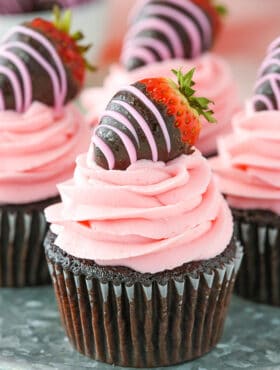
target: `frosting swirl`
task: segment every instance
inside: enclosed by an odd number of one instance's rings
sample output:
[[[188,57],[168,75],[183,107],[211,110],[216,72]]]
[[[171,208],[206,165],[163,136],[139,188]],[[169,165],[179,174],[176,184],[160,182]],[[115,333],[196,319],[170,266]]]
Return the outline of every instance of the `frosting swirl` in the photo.
[[[94,260],[100,265],[120,265],[129,267],[140,272],[156,272],[174,268],[187,262],[211,258],[222,252],[230,241],[232,234],[232,220],[230,212],[214,181],[208,163],[196,149],[192,155],[182,155],[167,163],[140,160],[130,165],[126,171],[106,170],[87,160],[85,154],[78,157],[74,178],[59,186],[62,203],[49,207],[46,211],[47,220],[52,223],[52,230],[58,235],[56,244],[72,256]]]
[[[19,204],[43,200],[58,194],[56,184],[70,177],[74,169],[76,156],[86,148],[90,139],[89,130],[77,109],[71,104],[66,106],[59,117],[54,113],[53,109],[35,101],[25,113],[19,113],[12,111],[4,111],[0,113],[0,204]]]
[[[251,112],[237,114],[233,121],[233,134],[224,138],[218,139],[218,146],[219,156],[211,160],[212,166],[218,177],[222,192],[226,194],[228,202],[232,207],[244,209],[264,209],[280,214],[280,133],[279,129],[280,115],[280,111],[263,111],[258,113]]]
[[[168,77],[174,79],[171,69],[178,69],[183,67],[184,72],[194,67],[196,68],[196,88],[202,96],[206,96],[215,102],[213,108],[218,124],[216,125],[211,124],[202,118],[203,127],[197,146],[203,153],[207,155],[213,153],[216,149],[216,136],[230,132],[230,121],[233,115],[239,107],[239,102],[237,88],[235,84],[229,67],[223,60],[223,59],[212,53],[207,53],[202,56],[194,60],[176,59],[153,63],[129,72],[119,65],[113,65],[107,78],[105,79],[103,87],[91,88],[86,90],[82,95],[82,103],[88,111],[87,118],[91,124],[96,125],[108,102],[119,89],[123,85],[133,83],[144,78],[153,77]]]

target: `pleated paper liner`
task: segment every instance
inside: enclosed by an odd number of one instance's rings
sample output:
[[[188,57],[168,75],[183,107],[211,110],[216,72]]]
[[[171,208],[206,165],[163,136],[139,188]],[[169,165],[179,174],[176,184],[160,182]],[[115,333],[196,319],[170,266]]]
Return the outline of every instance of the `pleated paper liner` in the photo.
[[[52,233],[45,242],[46,255],[63,324],[72,344],[79,352],[99,361],[127,367],[152,367],[172,365],[194,359],[210,351],[220,339],[235,279],[242,257],[242,249],[239,244],[232,242],[226,253],[206,262],[202,267],[197,263],[196,273],[186,273],[188,264],[180,268],[180,275],[173,273],[176,269],[167,274],[162,273],[141,279],[133,275],[129,276],[119,275],[116,268],[98,266],[92,260],[93,268],[88,265],[86,260],[77,259],[67,254],[53,244],[54,237]],[[214,267],[210,268],[212,260]]]
[[[24,205],[4,205],[0,206],[0,287],[19,287],[48,284],[51,282],[44,254],[43,242],[48,230],[48,226],[43,213],[44,208],[51,204],[59,201],[59,197],[55,197],[41,202],[32,203]]]
[[[280,306],[280,216],[268,211],[258,210],[248,211],[232,209],[235,221],[235,232],[236,236],[240,241],[244,247],[244,257],[241,269],[237,280],[235,289],[236,293],[243,297],[257,302]]]

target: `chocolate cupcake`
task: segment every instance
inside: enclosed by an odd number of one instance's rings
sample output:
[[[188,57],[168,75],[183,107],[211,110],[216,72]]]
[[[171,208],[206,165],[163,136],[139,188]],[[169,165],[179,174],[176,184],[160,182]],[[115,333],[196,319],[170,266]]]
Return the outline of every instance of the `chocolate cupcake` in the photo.
[[[54,23],[38,18],[28,23],[12,28],[2,40],[0,51],[0,228],[0,286],[24,286],[50,283],[42,247],[48,227],[43,211],[45,207],[60,200],[55,184],[69,178],[74,168],[76,156],[88,146],[88,129],[79,112],[70,102],[78,93],[83,83],[86,62],[81,54],[76,39],[82,35],[70,36],[67,30],[70,13],[65,13],[63,18],[56,12],[56,19]],[[67,48],[61,46],[62,41],[67,43]]]
[[[207,161],[193,145],[200,131],[199,113],[213,122],[212,112],[208,107],[208,99],[195,97],[191,71],[185,75],[175,71],[180,86],[165,78],[145,79],[125,87],[112,98],[94,134],[89,152],[78,157],[73,179],[59,186],[63,203],[47,208],[46,213],[48,221],[53,224],[44,245],[63,324],[70,341],[78,351],[96,360],[122,366],[137,367],[152,367],[173,365],[199,357],[212,349],[220,338],[235,279],[242,256],[242,247],[232,238],[233,230],[232,218],[228,206],[216,187]]]
[[[279,86],[280,70],[279,66],[280,54],[280,39],[278,38],[270,46],[266,57],[260,69],[259,76],[255,88],[255,94],[247,106],[245,113],[241,113],[233,119],[233,134],[229,137],[221,139],[219,143],[219,157],[212,160],[212,165],[218,176],[221,189],[226,197],[234,215],[236,236],[241,242],[245,250],[244,260],[236,286],[236,292],[246,298],[259,302],[280,306],[280,167],[280,161],[279,157],[280,147],[280,113]]]

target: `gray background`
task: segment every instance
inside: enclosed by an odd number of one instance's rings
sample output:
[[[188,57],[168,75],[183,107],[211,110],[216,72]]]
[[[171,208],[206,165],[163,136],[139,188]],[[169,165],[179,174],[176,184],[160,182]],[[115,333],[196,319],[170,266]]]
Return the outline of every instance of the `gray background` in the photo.
[[[46,370],[51,369],[68,370],[92,369],[105,370],[122,369],[118,367],[114,367],[96,362],[81,355],[73,350],[65,336],[60,323],[54,295],[51,287],[16,289],[0,289],[0,370],[30,370],[37,369]],[[237,297],[233,297],[225,328],[224,336],[216,348],[209,354],[193,362],[171,368],[175,370],[201,370],[254,369],[280,369],[280,308],[254,304]]]

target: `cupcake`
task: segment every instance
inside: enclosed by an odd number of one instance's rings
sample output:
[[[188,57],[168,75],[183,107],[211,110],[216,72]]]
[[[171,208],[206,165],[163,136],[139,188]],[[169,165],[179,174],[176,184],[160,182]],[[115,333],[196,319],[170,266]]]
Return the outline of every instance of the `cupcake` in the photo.
[[[88,146],[89,129],[78,110],[71,102],[77,95],[83,83],[85,70],[85,60],[74,37],[68,35],[68,24],[70,13],[65,13],[64,18],[57,14],[56,22],[52,23],[39,18],[11,29],[3,39],[0,48],[0,227],[0,286],[23,286],[44,284],[50,282],[48,271],[42,246],[48,227],[43,211],[45,207],[60,200],[56,184],[70,177],[75,166],[75,157]],[[67,42],[67,48],[62,44]],[[81,34],[75,34],[79,38]]]
[[[169,70],[183,68],[184,72],[196,66],[197,87],[202,94],[209,97],[215,102],[214,111],[219,125],[210,127],[209,123],[202,117],[204,129],[196,146],[208,157],[216,152],[216,138],[218,134],[229,133],[231,116],[235,113],[239,106],[238,92],[229,66],[221,57],[210,51],[221,29],[221,17],[218,11],[209,1],[169,0],[162,3],[152,0],[141,2],[132,12],[130,26],[124,40],[120,63],[112,66],[106,78],[102,87],[89,88],[82,94],[81,101],[88,113],[88,119],[91,124],[96,125],[110,98],[122,85],[129,84],[146,77],[173,77]]]
[[[270,45],[266,58],[261,66],[253,97],[250,101],[245,112],[238,114],[233,120],[233,134],[219,140],[219,156],[212,160],[212,166],[218,177],[221,190],[225,195],[234,215],[236,235],[244,247],[245,253],[244,260],[236,286],[236,292],[246,298],[259,302],[280,306],[280,277],[279,273],[280,261],[280,138],[279,124],[280,120],[280,90],[279,86],[280,72],[279,64],[280,54],[280,37]]]
[[[169,78],[148,78],[126,86],[114,95],[95,130],[88,153],[79,156],[73,178],[59,186],[62,202],[46,209],[47,220],[53,224],[45,242],[46,255],[63,324],[70,341],[78,351],[99,361],[122,366],[137,367],[151,367],[172,365],[193,359],[206,353],[214,347],[220,338],[236,275],[242,256],[242,247],[232,238],[233,226],[231,214],[224,199],[217,189],[208,162],[193,145],[198,137],[201,125],[199,119],[200,114],[213,123],[212,111],[208,107],[209,99],[194,96],[192,76],[193,70],[186,74],[176,71],[179,87]]]
[[[17,0],[5,0],[0,2],[0,14],[19,14],[32,12],[44,10],[52,10],[55,5],[66,8],[75,6],[89,2],[93,1],[95,0],[25,0],[21,1]]]

